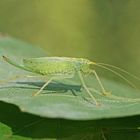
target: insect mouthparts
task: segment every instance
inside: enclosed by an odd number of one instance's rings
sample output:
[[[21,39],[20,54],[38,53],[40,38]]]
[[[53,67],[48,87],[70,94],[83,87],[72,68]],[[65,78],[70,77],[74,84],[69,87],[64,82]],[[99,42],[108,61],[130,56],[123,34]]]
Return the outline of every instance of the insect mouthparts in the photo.
[[[7,57],[6,56],[2,56],[5,61],[7,60]]]

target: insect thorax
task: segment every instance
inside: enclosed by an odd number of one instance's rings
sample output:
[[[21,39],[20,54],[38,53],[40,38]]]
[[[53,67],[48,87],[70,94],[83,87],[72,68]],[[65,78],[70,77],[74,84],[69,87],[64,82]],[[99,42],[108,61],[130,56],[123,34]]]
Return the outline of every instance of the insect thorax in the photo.
[[[79,58],[80,59],[75,62],[75,63],[77,67],[76,68],[77,70],[83,72],[85,74],[90,74],[91,72],[91,64],[90,66],[91,63],[92,62],[87,59]]]

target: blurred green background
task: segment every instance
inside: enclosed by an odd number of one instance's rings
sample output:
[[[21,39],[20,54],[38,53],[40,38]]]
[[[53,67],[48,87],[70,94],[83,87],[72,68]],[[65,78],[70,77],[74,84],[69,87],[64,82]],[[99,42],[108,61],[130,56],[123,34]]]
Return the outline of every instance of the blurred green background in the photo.
[[[88,58],[97,62],[102,62],[112,64],[123,68],[132,73],[139,76],[140,74],[140,34],[140,0],[0,0],[0,31],[8,34],[13,37],[18,38],[27,42],[34,44],[43,48],[53,56],[62,56],[83,57]],[[103,74],[101,69],[99,73]],[[106,74],[111,78],[110,74]]]

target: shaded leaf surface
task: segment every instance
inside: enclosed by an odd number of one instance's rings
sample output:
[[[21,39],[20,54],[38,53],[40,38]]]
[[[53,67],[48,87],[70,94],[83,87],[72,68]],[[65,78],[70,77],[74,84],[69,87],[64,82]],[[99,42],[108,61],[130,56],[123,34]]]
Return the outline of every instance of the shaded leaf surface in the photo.
[[[115,119],[92,120],[90,121],[75,121],[59,119],[49,119],[40,117],[26,113],[20,112],[20,110],[16,106],[2,102],[0,102],[0,110],[1,114],[0,116],[0,120],[2,123],[0,125],[0,135],[3,140],[26,140],[35,139],[39,140],[62,139],[67,140],[80,139],[91,140],[94,138],[98,140],[102,140],[103,133],[106,139],[109,139],[114,140],[128,138],[126,139],[132,140],[135,136],[135,140],[139,140],[140,136],[140,130],[139,132],[138,128],[140,125],[139,118],[140,120],[139,116],[134,117],[130,117]]]

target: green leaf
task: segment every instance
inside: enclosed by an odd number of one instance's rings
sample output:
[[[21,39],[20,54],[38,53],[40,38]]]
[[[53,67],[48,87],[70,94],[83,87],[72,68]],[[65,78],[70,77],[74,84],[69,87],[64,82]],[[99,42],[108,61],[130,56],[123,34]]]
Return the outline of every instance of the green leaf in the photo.
[[[127,116],[140,115],[140,92],[123,85],[110,81],[102,79],[104,85],[106,89],[113,94],[108,97],[104,96],[99,93],[93,92],[94,88],[99,92],[100,88],[97,82],[94,77],[95,76],[90,76],[84,77],[87,85],[93,94],[100,104],[100,106],[96,106],[93,101],[89,98],[87,93],[81,87],[80,82],[77,76],[73,77],[75,78],[70,79],[55,81],[49,84],[47,88],[43,92],[43,93],[35,97],[32,96],[33,93],[37,92],[39,88],[43,85],[44,81],[41,79],[30,79],[22,78],[17,80],[13,80],[13,82],[6,83],[1,85],[0,94],[0,100],[18,106],[21,111],[26,112],[37,115],[42,117],[57,118],[62,118],[74,120],[86,120],[107,118],[122,117]],[[22,58],[33,57],[45,56],[45,52],[39,48],[34,47],[22,42],[9,38],[4,38],[0,40],[0,45],[1,55],[5,55],[9,57],[19,63],[22,63]],[[1,60],[0,65],[1,68],[0,73],[2,80],[7,79],[18,74],[18,75],[33,74],[22,70],[18,69]]]
[[[132,140],[135,136],[135,140],[139,140],[140,134],[138,128],[140,126],[140,122],[139,121],[140,117],[139,116],[133,117],[129,117],[114,119],[93,120],[89,121],[75,121],[59,119],[49,119],[43,118],[33,115],[27,113],[19,112],[21,111],[17,107],[13,105],[0,102],[0,113],[1,111],[0,119],[2,123],[0,125],[0,134],[2,140],[28,140],[32,139],[39,140],[53,140],[57,139],[72,140],[82,139],[89,140],[93,140],[93,138],[97,140],[102,140],[103,135],[108,140],[125,139]]]

